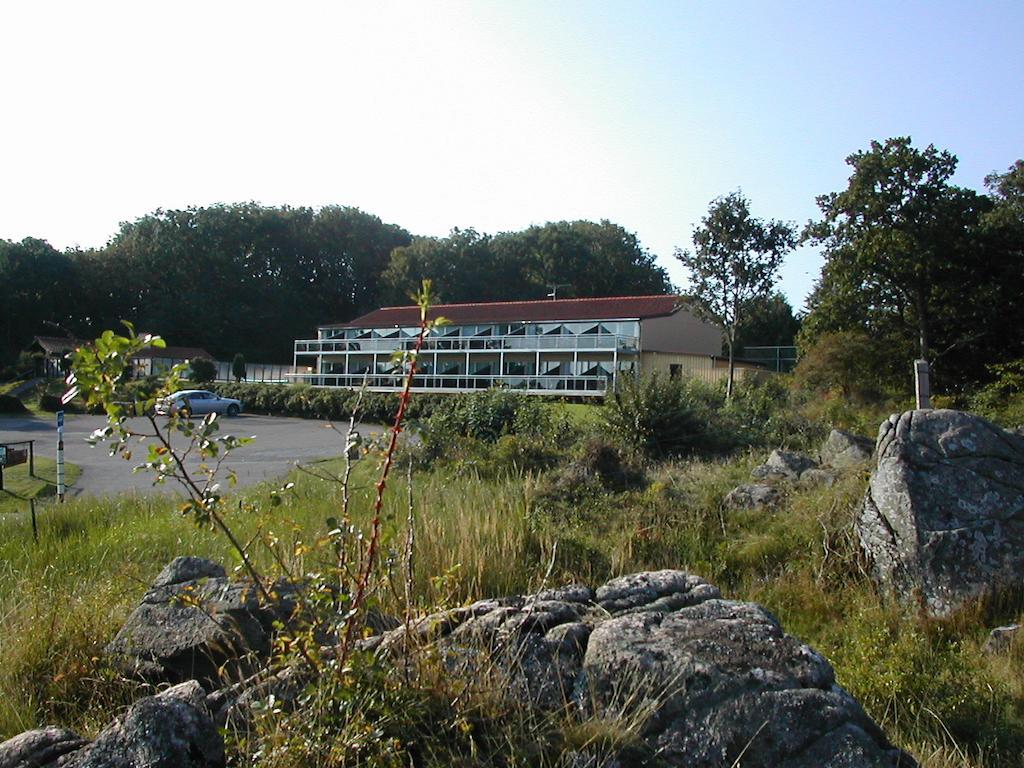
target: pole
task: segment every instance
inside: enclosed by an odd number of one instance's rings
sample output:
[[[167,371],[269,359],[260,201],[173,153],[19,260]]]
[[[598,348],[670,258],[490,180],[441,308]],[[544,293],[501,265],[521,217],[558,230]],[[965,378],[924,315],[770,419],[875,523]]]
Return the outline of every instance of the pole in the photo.
[[[930,387],[929,364],[927,360],[920,359],[915,361],[915,377],[916,409],[931,409],[930,394]]]
[[[57,423],[58,442],[57,449],[57,492],[59,503],[64,503],[65,489],[64,446],[63,436],[64,416],[64,411],[59,411],[56,413]]]
[[[35,504],[35,498],[30,498],[30,504],[31,522],[34,542],[38,542],[38,536],[36,515]]]
[[[29,475],[34,478],[34,439],[29,441]]]

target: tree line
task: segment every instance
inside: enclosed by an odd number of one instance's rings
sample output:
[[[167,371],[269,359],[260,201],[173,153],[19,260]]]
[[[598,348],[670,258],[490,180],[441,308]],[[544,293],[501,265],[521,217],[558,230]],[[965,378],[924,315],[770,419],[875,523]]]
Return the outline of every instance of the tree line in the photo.
[[[840,377],[843,390],[905,392],[913,359],[929,361],[938,391],[951,395],[965,394],[990,379],[995,366],[1024,358],[1024,160],[985,178],[988,195],[951,184],[958,158],[933,146],[916,149],[909,137],[896,137],[851,154],[845,161],[853,170],[846,189],[817,197],[821,219],[809,222],[799,235],[795,224],[752,218],[749,201],[738,191],[715,199],[693,234],[694,250],[677,249],[676,257],[683,263],[703,313],[722,327],[731,363],[733,346],[744,324],[771,313],[771,292],[784,255],[800,241],[821,246],[826,263],[811,295],[798,339],[807,366],[826,378]],[[861,382],[854,388],[849,379],[854,372]]]
[[[383,305],[405,304],[424,278],[432,278],[445,302],[542,299],[559,283],[559,297],[660,293],[673,289],[666,273],[632,233],[608,221],[557,222],[492,236],[460,229],[443,238],[414,237],[406,230],[353,207],[297,208],[238,204],[156,212],[125,224],[104,248],[60,252],[41,239],[28,238],[18,243],[0,240],[0,296],[4,329],[0,337],[0,364],[11,362],[37,335],[90,337],[124,319],[143,330],[158,333],[174,345],[203,347],[222,360],[241,352],[248,360],[278,362],[290,360],[293,339],[310,337],[318,324],[344,321]]]
[[[294,339],[309,336],[318,324],[347,320],[379,306],[405,303],[424,278],[432,279],[444,302],[542,299],[557,285],[559,297],[646,294],[675,290],[665,271],[634,234],[609,221],[556,222],[494,235],[458,228],[445,237],[419,237],[356,208],[331,206],[320,209],[260,206],[252,203],[156,212],[125,224],[104,248],[60,252],[41,239],[0,240],[0,365],[11,362],[36,334],[89,336],[126,319],[181,346],[202,346],[223,360],[240,353],[257,362],[287,362]],[[677,249],[699,303],[723,326],[729,346],[790,344],[795,336],[803,354],[827,349],[836,367],[869,373],[880,387],[899,388],[907,382],[910,359],[929,359],[939,391],[962,392],[986,380],[990,366],[1024,358],[1024,160],[986,177],[986,194],[950,183],[958,161],[950,151],[915,147],[907,136],[870,144],[845,159],[852,170],[846,189],[817,197],[821,217],[799,230],[795,224],[752,218],[749,201],[738,191],[715,199],[693,233],[693,251]],[[799,241],[820,246],[826,261],[801,319],[774,286],[782,256]]]

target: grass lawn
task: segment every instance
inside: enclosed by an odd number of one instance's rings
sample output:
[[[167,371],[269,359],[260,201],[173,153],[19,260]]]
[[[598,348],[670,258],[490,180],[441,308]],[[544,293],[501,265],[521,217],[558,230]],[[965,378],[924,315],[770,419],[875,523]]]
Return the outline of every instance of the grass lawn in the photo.
[[[0,514],[28,510],[28,500],[32,498],[38,499],[56,495],[56,461],[44,457],[36,456],[34,462],[35,476],[29,475],[29,467],[27,463],[4,469],[4,490],[0,492]],[[67,486],[72,486],[80,475],[80,468],[76,465],[65,462],[65,482]]]
[[[555,402],[547,404],[554,415],[563,415],[573,424],[579,427],[588,427],[596,425],[599,421],[601,408],[600,404]]]

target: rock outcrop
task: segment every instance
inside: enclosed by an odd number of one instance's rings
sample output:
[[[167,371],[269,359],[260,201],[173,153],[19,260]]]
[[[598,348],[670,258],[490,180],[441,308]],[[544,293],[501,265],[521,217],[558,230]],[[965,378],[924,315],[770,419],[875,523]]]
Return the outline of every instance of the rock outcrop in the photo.
[[[359,642],[359,648],[399,662],[424,647],[441,660],[450,675],[499,687],[507,696],[536,707],[619,724],[632,734],[617,756],[591,754],[584,746],[564,764],[612,766],[638,764],[716,768],[740,764],[751,768],[914,767],[914,760],[893,746],[853,698],[837,684],[830,663],[810,647],[785,633],[776,618],[759,605],[723,599],[718,589],[695,574],[666,570],[622,576],[595,589],[577,583],[528,595],[485,600],[428,616]],[[138,702],[87,745],[74,734],[54,728],[26,733],[0,745],[0,768],[56,766],[63,768],[217,767],[224,764],[224,749],[218,726],[244,729],[253,705],[273,694],[278,706],[291,706],[317,672],[297,664],[280,671],[266,668],[245,681],[208,693],[194,680]],[[178,560],[161,575],[149,594],[190,584],[195,589],[224,588],[222,573],[206,561]],[[324,648],[321,655],[329,659],[334,649]]]
[[[197,682],[191,681],[171,688],[158,695],[141,699],[101,732],[91,744],[68,731],[53,727],[27,732],[0,745],[0,768],[219,768],[225,764],[224,742],[205,707],[205,692]]]
[[[858,523],[858,536],[878,582],[901,599],[918,603],[927,614],[938,617],[948,616],[967,602],[1001,588],[1021,586],[1024,569],[1024,439],[976,416],[953,410],[918,410],[895,415],[881,425],[875,453],[876,461]]]
[[[273,621],[288,618],[294,609],[294,589],[278,583],[272,591],[275,602],[265,605],[252,582],[229,580],[222,566],[201,558],[179,557],[166,566],[106,650],[117,659],[126,672],[154,681],[178,682],[195,678],[210,687],[218,685],[221,674],[235,680],[252,672],[270,651]]]
[[[696,576],[677,570],[621,576],[589,594],[585,588],[563,593],[487,601],[422,619],[412,630],[420,642],[435,642],[453,672],[500,679],[508,691],[541,707],[564,707],[568,701],[583,714],[632,723],[648,758],[657,755],[659,764],[685,766],[731,766],[742,753],[744,766],[850,766],[913,766],[915,761],[891,745],[857,702],[836,684],[830,663],[808,646],[785,634],[776,619],[758,605],[721,599],[718,589]],[[393,654],[404,652],[411,638],[404,626],[383,636],[379,649]]]

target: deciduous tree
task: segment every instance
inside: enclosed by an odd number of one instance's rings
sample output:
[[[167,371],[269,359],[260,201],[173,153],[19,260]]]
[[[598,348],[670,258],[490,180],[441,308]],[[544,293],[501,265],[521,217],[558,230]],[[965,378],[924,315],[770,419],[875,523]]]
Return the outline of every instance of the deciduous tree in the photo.
[[[765,221],[751,216],[749,202],[740,191],[713,200],[707,214],[693,232],[694,251],[676,248],[675,255],[687,269],[691,288],[697,302],[698,312],[722,326],[728,351],[729,365],[726,397],[731,399],[733,389],[735,346],[744,308],[757,298],[767,296],[773,289],[784,257],[795,245],[796,238],[794,225],[775,220]]]

